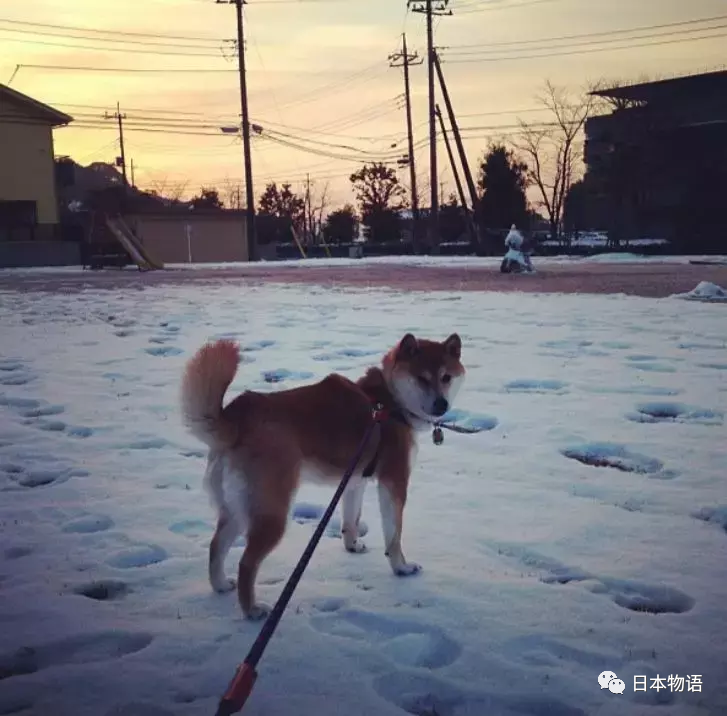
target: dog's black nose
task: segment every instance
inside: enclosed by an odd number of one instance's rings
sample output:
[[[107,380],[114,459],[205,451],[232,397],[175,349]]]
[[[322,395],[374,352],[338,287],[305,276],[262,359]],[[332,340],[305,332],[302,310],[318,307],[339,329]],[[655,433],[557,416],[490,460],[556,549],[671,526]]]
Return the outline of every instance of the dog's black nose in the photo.
[[[449,403],[445,398],[441,397],[436,398],[433,405],[433,411],[436,416],[441,416],[445,414],[449,408]]]

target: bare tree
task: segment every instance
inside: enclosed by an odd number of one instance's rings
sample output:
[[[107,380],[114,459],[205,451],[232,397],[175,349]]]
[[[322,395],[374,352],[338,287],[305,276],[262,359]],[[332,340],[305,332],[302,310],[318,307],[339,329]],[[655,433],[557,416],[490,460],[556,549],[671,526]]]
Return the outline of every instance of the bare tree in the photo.
[[[169,180],[166,176],[162,179],[156,179],[150,183],[151,189],[159,196],[173,203],[178,203],[182,198],[186,191],[189,182],[185,180],[175,182]]]
[[[322,232],[324,223],[323,218],[327,211],[328,206],[329,182],[326,182],[315,198],[311,200],[308,208],[309,214],[309,224],[312,238],[314,243],[319,243],[322,236]]]
[[[240,183],[228,178],[225,182],[223,188],[222,193],[224,201],[224,205],[229,209],[235,210],[239,210],[243,209],[244,186]]]
[[[551,240],[560,239],[564,204],[571,185],[579,176],[582,153],[582,132],[586,119],[591,115],[596,99],[591,93],[595,88],[591,87],[574,101],[565,89],[556,87],[548,80],[544,92],[538,99],[543,106],[550,111],[552,118],[550,122],[530,123],[520,120],[521,134],[515,145],[529,165],[528,177],[540,194],[537,204],[545,210],[549,222]]]

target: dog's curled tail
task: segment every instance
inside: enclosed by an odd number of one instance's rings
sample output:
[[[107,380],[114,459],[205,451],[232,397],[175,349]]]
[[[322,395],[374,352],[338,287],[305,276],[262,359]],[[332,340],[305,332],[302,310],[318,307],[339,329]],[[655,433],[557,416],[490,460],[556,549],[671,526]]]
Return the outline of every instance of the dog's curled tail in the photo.
[[[229,340],[220,340],[205,345],[189,360],[184,373],[181,390],[181,402],[183,422],[193,435],[211,447],[233,443],[237,436],[236,427],[230,422],[225,420],[223,414],[223,398],[236,373],[241,353],[237,344]]]

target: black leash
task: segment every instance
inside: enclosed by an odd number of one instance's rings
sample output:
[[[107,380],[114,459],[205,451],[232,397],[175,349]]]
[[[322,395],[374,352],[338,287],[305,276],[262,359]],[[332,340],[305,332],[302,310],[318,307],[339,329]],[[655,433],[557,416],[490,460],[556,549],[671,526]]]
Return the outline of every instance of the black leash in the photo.
[[[373,409],[372,415],[373,419],[366,431],[328,507],[321,518],[313,535],[244,660],[230,683],[217,708],[216,716],[230,716],[240,711],[244,706],[251,693],[257,676],[256,667],[276,629],[291,598],[327,526],[348,483],[361,459],[375,429],[387,416],[379,403]]]

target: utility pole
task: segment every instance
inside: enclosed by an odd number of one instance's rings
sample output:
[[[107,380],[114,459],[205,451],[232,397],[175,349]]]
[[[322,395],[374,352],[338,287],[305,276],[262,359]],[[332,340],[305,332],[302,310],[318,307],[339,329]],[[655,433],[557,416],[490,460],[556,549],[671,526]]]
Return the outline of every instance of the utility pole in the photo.
[[[119,103],[117,101],[117,112],[110,116],[107,111],[104,115],[104,119],[116,119],[118,123],[120,154],[120,163],[122,170],[123,181],[125,190],[128,188],[125,151],[123,131],[123,120],[126,119],[126,114],[121,115]],[[119,160],[117,160],[117,167],[119,164]]]
[[[455,161],[450,142],[446,130],[442,114],[438,104],[435,106],[435,111],[438,118],[441,130],[448,156],[459,198],[464,211],[467,212],[467,206],[459,173]]]
[[[406,35],[402,34],[402,52],[389,55],[390,67],[403,67],[404,72],[406,116],[408,140],[408,153],[410,176],[411,200],[413,219],[413,236],[414,252],[418,253],[420,238],[420,222],[419,203],[414,152],[413,128],[411,102],[409,68],[413,65],[421,65],[423,61],[416,52],[411,54],[407,53]]]
[[[472,215],[468,208],[458,169],[457,168],[454,156],[439,105],[437,104],[435,109],[440,123],[441,130],[451,167],[457,190],[460,202],[464,215],[470,237],[472,244],[476,243],[477,235],[476,229],[473,222]]]
[[[131,184],[132,188],[135,188],[135,179],[134,168],[134,164],[133,157],[130,161]]]
[[[313,242],[313,220],[311,206],[310,183],[310,176],[308,172],[306,175],[306,191],[304,203],[304,235],[303,233],[304,240],[307,245],[311,245]]]
[[[248,0],[214,0],[218,4],[234,4],[236,8],[238,63],[240,90],[241,114],[246,194],[246,236],[249,261],[256,261],[258,257],[256,232],[255,211],[250,142],[250,125],[248,108],[243,17],[243,6]]]
[[[446,10],[450,0],[407,0],[412,12],[426,14],[427,43],[428,87],[430,162],[430,205],[429,241],[430,247],[439,243],[438,219],[439,211],[437,169],[436,125],[434,86],[434,63],[435,53],[433,33],[433,16],[452,15],[451,10]]]
[[[477,213],[477,195],[475,185],[467,158],[456,118],[441,68],[439,57],[435,51],[433,60],[437,73],[441,90],[449,117],[452,130],[470,195],[472,204],[473,213]]]

